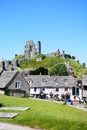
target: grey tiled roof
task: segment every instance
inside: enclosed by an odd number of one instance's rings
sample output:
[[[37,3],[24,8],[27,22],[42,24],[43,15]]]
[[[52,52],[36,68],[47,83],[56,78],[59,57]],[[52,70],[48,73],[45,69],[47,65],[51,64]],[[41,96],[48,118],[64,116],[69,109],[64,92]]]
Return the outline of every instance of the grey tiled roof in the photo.
[[[6,86],[9,82],[10,80],[11,82],[11,79],[15,76],[17,72],[15,71],[4,71],[0,77],[0,88],[5,88]]]
[[[87,75],[83,75],[82,78],[82,84],[85,86],[87,86]]]
[[[76,85],[77,83],[77,81],[74,77],[70,76],[56,76],[42,75],[30,75],[26,77],[25,77],[27,81],[31,82],[30,83],[30,87],[71,87]]]

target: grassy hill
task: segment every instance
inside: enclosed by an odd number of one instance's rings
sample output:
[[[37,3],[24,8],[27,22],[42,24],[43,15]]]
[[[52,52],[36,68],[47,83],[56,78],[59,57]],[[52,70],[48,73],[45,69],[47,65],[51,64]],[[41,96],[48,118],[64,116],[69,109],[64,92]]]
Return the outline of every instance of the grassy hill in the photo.
[[[47,57],[45,58],[41,61],[36,61],[36,58],[34,58],[30,60],[25,60],[20,63],[20,67],[21,69],[32,70],[36,69],[40,67],[44,67],[44,68],[48,69],[48,72],[50,70],[52,66],[58,63],[66,63],[64,62],[68,63],[66,62],[70,61],[72,69],[74,70],[74,74],[76,77],[80,77],[85,74],[87,74],[87,68],[82,66],[79,62],[78,64],[77,61],[70,59],[66,59],[58,57]]]
[[[8,96],[0,95],[0,103],[3,103],[4,106],[17,106],[21,107],[24,106],[30,107],[30,110],[25,111],[15,111],[20,114],[18,116],[12,119],[8,119],[0,118],[0,121],[13,123],[16,124],[20,124],[26,126],[30,126],[36,128],[41,128],[47,130],[87,130],[87,112],[85,112],[81,110],[71,107],[67,105],[64,105],[60,103],[48,101],[39,100],[26,98],[22,98],[12,97]],[[14,111],[6,111],[7,112],[16,112]],[[1,109],[0,112],[2,111]],[[4,111],[5,113],[5,109]]]
[[[87,75],[87,67],[83,67],[81,64],[76,62],[77,61],[71,60],[71,67],[73,68],[75,76],[78,77],[82,77],[82,75]]]

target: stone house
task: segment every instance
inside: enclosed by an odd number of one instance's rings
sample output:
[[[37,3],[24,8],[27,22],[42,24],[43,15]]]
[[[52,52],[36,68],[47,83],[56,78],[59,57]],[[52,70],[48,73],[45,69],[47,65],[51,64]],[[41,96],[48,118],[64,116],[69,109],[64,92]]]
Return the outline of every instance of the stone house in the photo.
[[[13,96],[24,97],[27,95],[29,96],[29,85],[21,74],[17,71],[3,71],[3,72],[0,77],[0,92],[1,94],[5,94]]]
[[[83,93],[83,98],[87,98],[87,75],[83,75],[82,77],[82,81]]]
[[[3,72],[0,76],[0,93],[2,94],[6,94],[12,96],[25,97],[27,94],[27,96],[40,97],[40,96],[45,94],[46,95],[49,97],[52,93],[54,95],[59,95],[57,96],[61,97],[61,95],[66,95],[67,93],[70,97],[70,99],[78,98],[81,99],[86,96],[87,98],[87,76],[83,76],[82,79],[77,79],[71,76],[58,76],[42,75],[28,75],[30,74],[23,75],[22,72],[16,71],[3,71]]]
[[[60,95],[64,95],[69,94],[70,95],[70,99],[75,99],[73,98],[77,97],[81,99],[82,99],[82,88],[78,86],[78,84],[77,79],[71,76],[57,76],[41,75],[29,75],[24,78],[28,81],[28,82],[30,86],[30,95],[34,97],[40,97],[40,95],[41,93],[46,95],[50,96],[50,94],[57,95],[60,97],[62,96]]]

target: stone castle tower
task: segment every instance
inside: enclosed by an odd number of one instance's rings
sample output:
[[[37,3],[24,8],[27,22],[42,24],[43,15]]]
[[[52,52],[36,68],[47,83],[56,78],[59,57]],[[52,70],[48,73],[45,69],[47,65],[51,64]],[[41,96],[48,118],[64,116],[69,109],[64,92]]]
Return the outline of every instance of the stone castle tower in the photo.
[[[42,42],[38,41],[37,48],[37,54],[41,54],[41,43]]]
[[[26,44],[24,50],[24,59],[28,59],[26,60],[32,59],[35,55],[40,54],[41,54],[41,43],[42,42],[38,41],[37,48],[36,48],[34,43],[33,40],[29,40],[31,41],[26,41]]]

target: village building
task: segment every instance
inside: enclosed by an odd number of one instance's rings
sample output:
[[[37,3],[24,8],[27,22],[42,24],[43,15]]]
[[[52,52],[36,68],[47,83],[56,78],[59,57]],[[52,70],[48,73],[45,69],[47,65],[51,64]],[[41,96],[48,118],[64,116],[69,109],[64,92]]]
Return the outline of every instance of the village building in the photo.
[[[31,96],[37,98],[44,98],[48,97],[49,98],[53,96],[57,96],[59,99],[64,96],[67,96],[68,94],[68,98],[72,99],[70,100],[77,99],[82,100],[83,98],[87,98],[87,75],[85,75],[80,79],[75,78],[72,76],[59,76],[41,75],[30,75],[27,73],[20,71],[3,71],[0,76],[0,93],[12,96],[25,97],[25,96],[29,97]]]
[[[28,81],[28,82],[30,86],[30,95],[33,97],[39,98],[45,96],[43,95],[50,97],[50,95],[58,95],[59,98],[61,98],[61,96],[68,95],[70,99],[74,99],[77,98],[82,99],[82,88],[78,86],[78,82],[77,79],[71,76],[57,76],[41,75],[29,75],[24,78]],[[42,95],[44,96],[41,96]]]
[[[15,96],[22,97],[29,96],[29,84],[28,83],[21,74],[22,73],[20,73],[17,71],[3,71],[3,72],[0,77],[0,93],[3,94],[10,95],[11,96]]]
[[[87,99],[87,75],[83,75],[82,78],[82,82],[83,94],[83,98]]]

